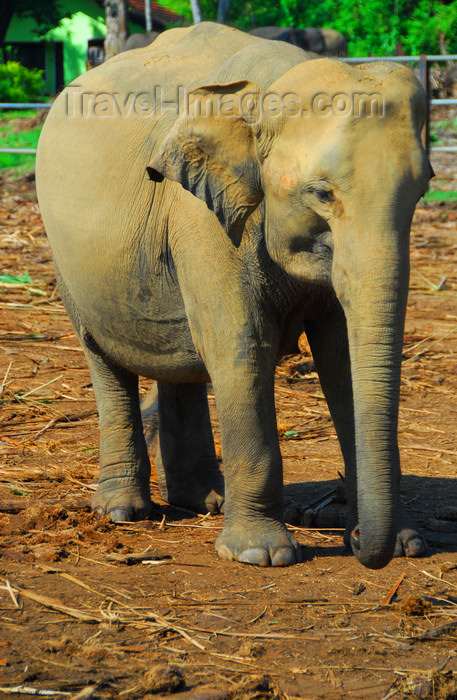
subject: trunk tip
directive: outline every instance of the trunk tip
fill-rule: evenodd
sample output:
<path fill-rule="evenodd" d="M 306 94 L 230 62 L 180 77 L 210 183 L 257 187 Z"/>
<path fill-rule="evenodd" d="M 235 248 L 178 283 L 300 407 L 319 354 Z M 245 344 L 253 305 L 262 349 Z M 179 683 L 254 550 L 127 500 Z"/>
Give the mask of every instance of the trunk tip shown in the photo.
<path fill-rule="evenodd" d="M 367 568 L 372 569 L 380 569 L 384 567 L 390 562 L 394 555 L 396 540 L 396 535 L 389 541 L 387 546 L 381 547 L 379 541 L 373 546 L 369 545 L 367 546 L 362 537 L 359 524 L 352 531 L 350 540 L 352 549 L 355 556 L 360 563 Z"/>

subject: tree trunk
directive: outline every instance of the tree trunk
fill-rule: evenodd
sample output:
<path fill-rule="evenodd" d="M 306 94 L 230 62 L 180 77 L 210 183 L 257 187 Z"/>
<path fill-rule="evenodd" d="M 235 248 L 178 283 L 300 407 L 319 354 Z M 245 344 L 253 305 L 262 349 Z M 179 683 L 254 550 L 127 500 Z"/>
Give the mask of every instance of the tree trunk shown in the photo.
<path fill-rule="evenodd" d="M 203 15 L 201 7 L 200 0 L 190 0 L 192 11 L 193 19 L 194 25 L 203 21 Z"/>
<path fill-rule="evenodd" d="M 119 53 L 122 49 L 129 35 L 127 7 L 128 9 L 128 0 L 105 0 L 106 22 L 107 32 L 104 44 L 105 57 L 105 61 Z"/>
<path fill-rule="evenodd" d="M 438 37 L 440 53 L 443 55 L 447 55 L 449 54 L 448 47 L 448 42 L 444 32 L 440 30 Z"/>
<path fill-rule="evenodd" d="M 152 31 L 152 26 L 151 5 L 151 1 L 149 0 L 145 0 L 145 22 L 146 32 L 148 33 Z"/>
<path fill-rule="evenodd" d="M 231 0 L 219 0 L 218 4 L 217 17 L 217 22 L 221 23 L 225 23 L 227 15 L 231 2 Z"/>

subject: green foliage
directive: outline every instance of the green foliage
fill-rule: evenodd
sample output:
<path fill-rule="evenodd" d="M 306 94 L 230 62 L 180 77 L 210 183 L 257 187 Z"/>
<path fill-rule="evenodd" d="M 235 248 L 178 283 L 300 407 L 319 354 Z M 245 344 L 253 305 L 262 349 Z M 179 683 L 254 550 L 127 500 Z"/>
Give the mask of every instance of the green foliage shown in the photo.
<path fill-rule="evenodd" d="M 31 284 L 33 283 L 28 271 L 26 271 L 22 274 L 24 275 L 14 276 L 8 273 L 0 275 L 0 282 L 4 283 L 13 284 Z"/>
<path fill-rule="evenodd" d="M 12 102 L 23 103 L 35 100 L 43 95 L 44 91 L 44 84 L 43 75 L 44 71 L 36 69 L 29 69 L 14 61 L 10 61 L 0 65 L 0 102 Z"/>
<path fill-rule="evenodd" d="M 452 0 L 446 4 L 438 0 L 376 0 L 366 2 L 359 0 L 349 3 L 344 0 L 337 7 L 334 0 L 323 0 L 333 19 L 332 26 L 343 33 L 350 43 L 350 54 L 355 55 L 389 55 L 394 54 L 397 42 L 401 44 L 406 55 L 417 55 L 421 53 L 437 54 L 441 53 L 441 47 L 445 47 L 448 51 L 453 52 L 457 49 L 457 0 Z"/>
<path fill-rule="evenodd" d="M 192 15 L 191 6 L 189 0 L 160 0 L 160 5 L 172 11 L 177 13 L 186 18 L 189 24 L 193 23 L 192 22 Z M 206 14 L 204 19 L 207 19 Z"/>
<path fill-rule="evenodd" d="M 406 55 L 417 55 L 421 53 L 439 54 L 445 49 L 450 53 L 457 53 L 457 0 L 268 0 L 231 0 L 226 24 L 248 31 L 255 27 L 268 25 L 302 27 L 331 27 L 339 31 L 347 38 L 349 45 L 349 54 L 353 56 L 384 55 L 394 55 L 397 44 L 401 44 Z M 191 24 L 192 14 L 189 0 L 159 0 L 163 6 L 180 14 Z M 208 21 L 216 21 L 218 0 L 200 0 L 204 19 Z M 20 0 L 22 4 L 32 3 L 32 0 Z"/>
<path fill-rule="evenodd" d="M 439 54 L 443 49 L 451 53 L 457 53 L 457 0 L 278 0 L 266 3 L 262 0 L 232 0 L 226 23 L 247 31 L 257 26 L 269 25 L 303 27 L 331 27 L 339 31 L 348 39 L 350 55 L 357 56 L 380 55 L 393 55 L 399 42 L 405 54 L 416 55 L 423 53 Z M 217 12 L 217 0 L 201 0 L 205 20 L 214 20 Z M 177 4 L 184 0 L 164 0 L 163 4 L 184 14 Z"/>
<path fill-rule="evenodd" d="M 457 201 L 457 191 L 429 190 L 423 197 L 423 201 L 427 202 L 444 201 L 453 201 L 451 202 Z"/>
<path fill-rule="evenodd" d="M 39 3 L 35 0 L 14 0 L 13 6 L 15 15 L 23 18 L 30 17 L 34 19 L 37 25 L 37 34 L 41 35 L 58 25 L 61 19 L 69 15 L 63 10 L 58 1 L 54 0 L 39 0 Z"/>
<path fill-rule="evenodd" d="M 34 31 L 38 35 L 42 35 L 57 25 L 62 18 L 69 16 L 60 6 L 57 0 L 17 0 L 0 0 L 0 46 L 3 45 L 13 14 L 21 18 L 31 18 L 35 20 L 37 26 Z"/>
<path fill-rule="evenodd" d="M 9 110 L 0 111 L 0 148 L 13 148 L 36 149 L 40 132 L 42 128 L 42 124 L 30 127 L 30 120 L 37 116 L 38 112 L 35 110 L 21 110 L 17 111 Z M 34 169 L 35 165 L 35 155 L 31 154 L 4 154 L 0 153 L 0 170 L 10 170 L 14 171 L 16 175 L 21 175 Z"/>

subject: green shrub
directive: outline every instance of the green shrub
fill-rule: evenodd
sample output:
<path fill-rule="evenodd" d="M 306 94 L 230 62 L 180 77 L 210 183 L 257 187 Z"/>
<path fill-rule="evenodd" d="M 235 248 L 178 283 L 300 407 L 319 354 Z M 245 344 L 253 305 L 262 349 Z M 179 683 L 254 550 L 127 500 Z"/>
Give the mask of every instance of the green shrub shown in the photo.
<path fill-rule="evenodd" d="M 33 101 L 43 96 L 44 90 L 44 82 L 43 75 L 44 71 L 36 69 L 29 69 L 14 61 L 10 61 L 0 65 L 0 102 L 14 102 L 23 103 Z"/>
<path fill-rule="evenodd" d="M 406 55 L 452 53 L 457 53 L 457 0 L 276 0 L 270 3 L 263 0 L 231 0 L 227 21 L 240 29 L 250 30 L 254 26 L 272 25 L 302 27 L 331 27 L 341 32 L 348 40 L 350 56 L 372 56 L 393 55 L 397 44 L 401 44 Z M 201 0 L 205 20 L 214 20 L 217 3 L 212 0 Z M 184 0 L 161 0 L 171 8 L 172 3 Z"/>

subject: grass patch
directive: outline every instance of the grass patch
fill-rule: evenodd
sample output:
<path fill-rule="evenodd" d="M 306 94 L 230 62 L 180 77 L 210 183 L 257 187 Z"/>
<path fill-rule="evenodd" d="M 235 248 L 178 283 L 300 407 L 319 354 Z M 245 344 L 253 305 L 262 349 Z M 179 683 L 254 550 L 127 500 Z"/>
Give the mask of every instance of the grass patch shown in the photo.
<path fill-rule="evenodd" d="M 433 121 L 430 126 L 430 130 L 429 137 L 430 143 L 436 145 L 442 145 L 442 137 L 451 138 L 456 135 L 457 125 L 457 118 L 452 119 Z"/>
<path fill-rule="evenodd" d="M 39 114 L 39 110 L 0 110 L 0 148 L 15 148 L 36 149 L 40 133 L 42 128 L 42 124 L 27 129 L 27 121 L 31 120 Z M 9 170 L 13 170 L 15 174 L 20 175 L 35 168 L 35 155 L 31 154 L 8 154 L 0 153 L 0 169 Z"/>
<path fill-rule="evenodd" d="M 454 118 L 456 119 L 437 121 L 433 122 L 434 129 L 446 131 L 452 129 L 456 129 L 457 127 L 457 118 Z"/>
<path fill-rule="evenodd" d="M 27 270 L 22 275 L 14 276 L 8 273 L 0 275 L 0 283 L 13 284 L 31 284 L 33 283 Z"/>
<path fill-rule="evenodd" d="M 429 190 L 422 198 L 424 202 L 445 201 L 457 201 L 457 191 Z"/>
<path fill-rule="evenodd" d="M 3 126 L 3 123 L 16 120 L 22 118 L 29 118 L 37 116 L 39 110 L 33 109 L 22 109 L 18 110 L 8 109 L 0 109 L 0 125 Z"/>

